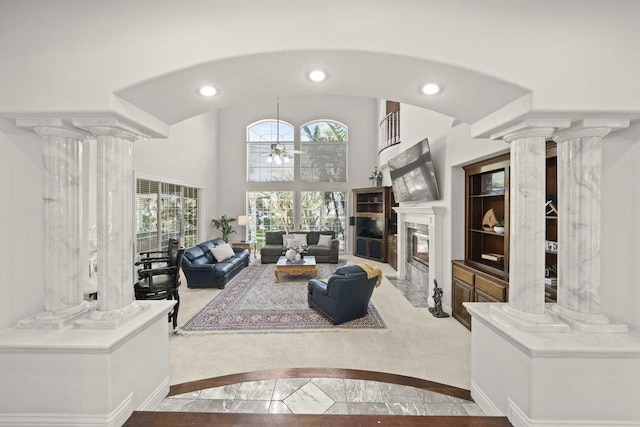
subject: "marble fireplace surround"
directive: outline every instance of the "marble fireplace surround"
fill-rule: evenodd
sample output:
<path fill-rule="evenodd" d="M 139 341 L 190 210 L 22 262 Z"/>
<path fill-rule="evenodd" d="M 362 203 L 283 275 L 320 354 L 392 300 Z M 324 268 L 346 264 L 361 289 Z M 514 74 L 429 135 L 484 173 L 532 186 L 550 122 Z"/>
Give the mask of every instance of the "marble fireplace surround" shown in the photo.
<path fill-rule="evenodd" d="M 434 305 L 432 297 L 435 285 L 434 279 L 439 282 L 440 287 L 443 283 L 442 249 L 442 218 L 447 209 L 439 206 L 400 206 L 393 208 L 398 216 L 398 279 L 405 280 L 423 280 L 427 275 L 428 285 L 428 304 L 430 308 Z M 412 260 L 410 227 L 429 235 L 429 267 Z M 450 304 L 446 303 L 451 299 L 446 290 L 443 300 L 443 310 L 450 312 Z"/>

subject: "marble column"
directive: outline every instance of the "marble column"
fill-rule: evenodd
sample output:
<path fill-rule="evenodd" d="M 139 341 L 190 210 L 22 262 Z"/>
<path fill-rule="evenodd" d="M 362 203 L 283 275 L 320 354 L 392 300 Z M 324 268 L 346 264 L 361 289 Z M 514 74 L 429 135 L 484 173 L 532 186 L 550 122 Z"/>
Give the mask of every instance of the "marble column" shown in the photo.
<path fill-rule="evenodd" d="M 574 327 L 584 331 L 596 331 L 627 332 L 627 325 L 613 325 L 600 310 L 601 248 L 600 244 L 601 222 L 602 139 L 614 128 L 625 127 L 626 121 L 585 121 L 553 137 L 557 144 L 558 173 L 558 297 L 553 309 Z"/>
<path fill-rule="evenodd" d="M 62 121 L 55 119 L 48 120 L 17 120 L 18 126 L 31 128 L 44 139 L 42 184 L 43 228 L 44 238 L 43 242 L 44 310 L 32 317 L 18 321 L 18 328 L 61 328 L 68 325 L 79 316 L 89 310 L 90 304 L 84 300 L 83 291 L 84 280 L 87 275 L 87 266 L 82 263 L 83 237 L 82 231 L 83 187 L 82 141 L 86 138 L 86 134 L 62 127 Z"/>
<path fill-rule="evenodd" d="M 545 210 L 546 188 L 545 184 L 546 172 L 545 154 L 546 150 L 546 141 L 558 127 L 569 125 L 555 121 L 531 121 L 514 126 L 501 134 L 502 139 L 510 145 L 509 235 L 510 240 L 509 255 L 509 298 L 508 305 L 502 306 L 499 310 L 523 328 L 539 329 L 541 326 L 553 328 L 567 329 L 566 325 L 556 323 L 552 316 L 546 313 L 544 293 L 545 245 Z"/>
<path fill-rule="evenodd" d="M 134 300 L 133 285 L 135 281 L 133 273 L 134 253 L 134 180 L 132 162 L 132 143 L 141 136 L 115 121 L 88 120 L 74 120 L 74 124 L 91 132 L 97 139 L 97 199 L 98 255 L 98 300 L 97 311 L 91 313 L 88 318 L 75 322 L 76 327 L 99 328 L 115 328 L 128 320 L 140 311 L 140 307 Z"/>

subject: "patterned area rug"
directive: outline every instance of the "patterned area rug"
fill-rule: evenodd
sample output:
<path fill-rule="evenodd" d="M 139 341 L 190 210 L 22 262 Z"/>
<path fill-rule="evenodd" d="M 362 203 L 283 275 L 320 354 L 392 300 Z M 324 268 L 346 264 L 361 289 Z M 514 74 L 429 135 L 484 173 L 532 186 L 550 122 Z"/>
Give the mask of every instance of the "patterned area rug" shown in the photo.
<path fill-rule="evenodd" d="M 333 325 L 323 316 L 307 306 L 307 285 L 310 275 L 295 276 L 280 274 L 280 283 L 275 283 L 275 264 L 261 264 L 258 260 L 246 268 L 235 278 L 199 312 L 182 326 L 175 331 L 183 335 L 226 331 L 241 332 L 276 332 L 302 330 L 335 329 L 386 329 L 387 327 L 379 312 L 371 302 L 367 316 L 339 325 Z M 318 264 L 318 279 L 328 279 L 338 266 L 333 264 Z"/>

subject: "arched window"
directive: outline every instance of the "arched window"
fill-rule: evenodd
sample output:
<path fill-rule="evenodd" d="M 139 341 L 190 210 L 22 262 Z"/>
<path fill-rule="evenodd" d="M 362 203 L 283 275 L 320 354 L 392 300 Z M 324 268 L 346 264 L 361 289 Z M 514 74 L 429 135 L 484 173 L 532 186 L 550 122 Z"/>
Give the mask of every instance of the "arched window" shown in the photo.
<path fill-rule="evenodd" d="M 255 182 L 294 181 L 294 155 L 287 156 L 279 155 L 284 152 L 293 154 L 294 146 L 294 126 L 281 120 L 278 126 L 277 120 L 269 119 L 256 122 L 247 126 L 247 181 Z"/>
<path fill-rule="evenodd" d="M 340 122 L 329 120 L 317 120 L 305 124 L 300 127 L 300 148 L 302 152 L 300 156 L 300 179 L 304 182 L 347 182 L 347 153 L 348 127 Z"/>

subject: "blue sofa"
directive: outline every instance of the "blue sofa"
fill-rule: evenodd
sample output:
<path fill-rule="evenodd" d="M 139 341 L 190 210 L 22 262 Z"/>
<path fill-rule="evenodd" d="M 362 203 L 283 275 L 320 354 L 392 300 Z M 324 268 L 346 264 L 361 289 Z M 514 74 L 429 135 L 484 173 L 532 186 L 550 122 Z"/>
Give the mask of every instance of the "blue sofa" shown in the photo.
<path fill-rule="evenodd" d="M 234 248 L 235 256 L 220 262 L 215 259 L 211 250 L 214 247 L 225 243 L 223 239 L 217 237 L 217 239 L 206 241 L 195 246 L 185 249 L 181 262 L 182 270 L 185 276 L 188 288 L 208 288 L 215 287 L 223 289 L 226 283 L 237 274 L 245 267 L 249 265 L 250 255 L 247 250 L 240 248 Z"/>
<path fill-rule="evenodd" d="M 339 267 L 326 283 L 316 279 L 311 279 L 308 283 L 308 305 L 318 311 L 326 317 L 335 325 L 363 317 L 367 314 L 370 299 L 378 277 L 368 279 L 365 271 L 357 265 Z"/>

